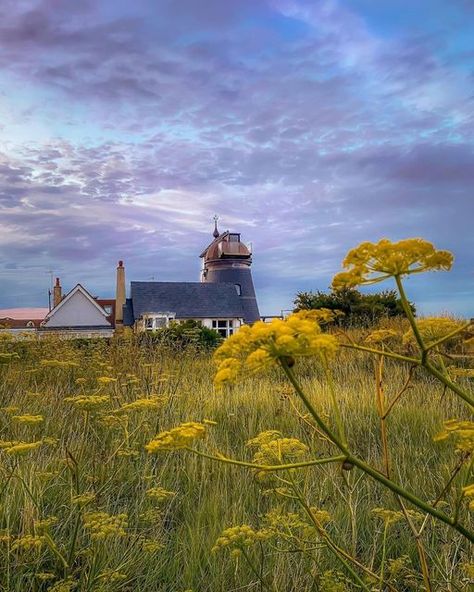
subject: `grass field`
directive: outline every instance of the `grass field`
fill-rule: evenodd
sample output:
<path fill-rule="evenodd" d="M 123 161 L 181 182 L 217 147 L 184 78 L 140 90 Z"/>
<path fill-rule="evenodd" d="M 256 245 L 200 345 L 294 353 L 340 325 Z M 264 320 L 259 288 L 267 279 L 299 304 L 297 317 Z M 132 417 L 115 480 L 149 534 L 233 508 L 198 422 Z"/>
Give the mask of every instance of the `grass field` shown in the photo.
<path fill-rule="evenodd" d="M 149 454 L 144 447 L 157 433 L 188 421 L 208 421 L 208 437 L 195 445 L 198 450 L 251 462 L 253 453 L 245 443 L 265 430 L 278 430 L 286 437 L 297 438 L 309 448 L 313 457 L 338 454 L 315 427 L 279 369 L 249 378 L 218 393 L 213 386 L 214 367 L 209 354 L 190 350 L 178 352 L 138 344 L 134 339 L 75 346 L 71 342 L 49 341 L 15 346 L 20 357 L 0 366 L 0 471 L 0 591 L 144 591 L 209 592 L 238 590 L 313 591 L 359 590 L 362 585 L 350 575 L 355 572 L 370 590 L 425 590 L 417 545 L 393 494 L 356 469 L 343 470 L 341 462 L 260 476 L 252 469 L 216 462 L 185 451 Z M 437 499 L 460 459 L 449 442 L 433 442 L 433 436 L 442 430 L 444 420 L 466 417 L 465 405 L 420 370 L 389 416 L 387 426 L 393 479 L 428 502 Z M 332 363 L 335 390 L 352 450 L 383 471 L 380 422 L 377 412 L 373 360 L 364 353 L 341 351 Z M 428 517 L 420 539 L 426 556 L 431 590 L 472 590 L 472 545 L 452 528 Z M 332 421 L 332 403 L 321 365 L 304 359 L 293 368 L 313 404 Z M 246 524 L 264 535 L 242 555 L 225 548 L 211 552 L 223 529 Z M 328 540 L 310 524 L 297 500 L 287 497 L 279 478 L 293 480 L 307 502 L 321 518 Z M 407 366 L 388 360 L 385 367 L 384 391 L 389 400 L 402 388 L 407 376 Z M 438 506 L 449 514 L 457 505 L 464 525 L 473 529 L 473 521 L 453 486 Z M 389 519 L 375 508 L 391 509 L 396 513 Z M 330 546 L 335 545 L 351 558 L 343 560 Z M 426 517 L 419 512 L 411 518 L 419 525 Z M 27 449 L 17 442 L 38 443 Z M 466 479 L 462 469 L 453 480 Z"/>

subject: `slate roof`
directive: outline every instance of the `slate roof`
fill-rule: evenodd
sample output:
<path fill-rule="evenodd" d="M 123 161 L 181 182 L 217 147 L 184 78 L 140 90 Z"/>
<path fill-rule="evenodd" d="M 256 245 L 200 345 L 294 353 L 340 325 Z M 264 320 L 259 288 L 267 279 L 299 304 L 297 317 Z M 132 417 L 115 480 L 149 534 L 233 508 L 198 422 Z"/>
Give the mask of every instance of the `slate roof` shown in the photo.
<path fill-rule="evenodd" d="M 244 318 L 244 312 L 241 298 L 238 294 L 234 284 L 230 283 L 173 282 L 131 282 L 131 299 L 127 300 L 124 310 L 125 315 L 124 324 L 131 324 L 132 319 L 137 319 L 145 313 L 158 312 L 171 312 L 176 314 L 176 318 Z"/>

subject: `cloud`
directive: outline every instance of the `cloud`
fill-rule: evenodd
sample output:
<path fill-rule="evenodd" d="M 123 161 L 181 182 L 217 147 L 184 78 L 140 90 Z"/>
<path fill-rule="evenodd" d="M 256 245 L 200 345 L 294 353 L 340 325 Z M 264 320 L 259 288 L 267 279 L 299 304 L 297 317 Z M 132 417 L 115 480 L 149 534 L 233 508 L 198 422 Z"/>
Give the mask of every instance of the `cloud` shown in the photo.
<path fill-rule="evenodd" d="M 48 282 L 47 269 L 55 268 L 74 283 L 80 279 L 108 296 L 113 288 L 110 276 L 119 257 L 127 260 L 127 272 L 135 278 L 191 279 L 198 278 L 198 255 L 209 238 L 210 217 L 218 211 L 224 225 L 238 230 L 254 244 L 256 285 L 261 290 L 264 313 L 286 308 L 297 289 L 326 288 L 346 250 L 361 240 L 422 235 L 460 253 L 459 270 L 452 275 L 457 286 L 472 287 L 473 241 L 469 227 L 473 206 L 470 192 L 474 168 L 471 75 L 457 59 L 466 47 L 448 55 L 449 30 L 440 37 L 432 30 L 377 35 L 365 15 L 340 2 L 238 1 L 204 3 L 191 0 L 144 2 L 122 7 L 113 2 L 67 4 L 50 0 L 3 2 L 0 8 L 0 61 L 4 85 L 2 133 L 8 137 L 0 158 L 0 280 L 9 287 L 2 298 L 37 304 L 38 292 L 31 292 L 32 282 Z M 445 284 L 436 285 L 429 298 L 444 302 Z M 468 311 L 468 297 L 464 295 L 456 310 Z M 425 299 L 422 288 L 415 293 Z"/>

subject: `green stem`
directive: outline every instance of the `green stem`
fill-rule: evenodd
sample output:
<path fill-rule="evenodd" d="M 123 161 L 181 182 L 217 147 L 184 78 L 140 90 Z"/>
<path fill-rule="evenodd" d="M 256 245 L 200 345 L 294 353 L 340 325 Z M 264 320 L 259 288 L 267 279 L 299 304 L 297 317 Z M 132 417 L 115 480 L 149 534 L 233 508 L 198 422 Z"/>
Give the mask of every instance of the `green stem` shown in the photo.
<path fill-rule="evenodd" d="M 369 353 L 380 355 L 401 361 L 406 362 L 417 365 L 421 365 L 421 360 L 407 356 L 384 350 L 379 350 L 356 344 L 340 343 L 339 346 L 345 348 L 358 350 Z"/>
<path fill-rule="evenodd" d="M 430 361 L 426 360 L 424 364 L 423 364 L 427 371 L 437 378 L 449 389 L 454 392 L 468 404 L 472 408 L 474 408 L 474 398 L 460 388 L 457 384 L 453 382 L 445 375 L 436 368 Z"/>
<path fill-rule="evenodd" d="M 398 288 L 403 309 L 408 319 L 417 342 L 422 352 L 422 354 L 426 354 L 426 346 L 424 342 L 418 327 L 410 305 L 405 293 L 404 289 L 403 284 L 399 275 L 395 275 L 395 280 Z"/>
<path fill-rule="evenodd" d="M 388 478 L 377 470 L 350 452 L 347 447 L 340 439 L 325 423 L 318 414 L 298 383 L 294 374 L 287 364 L 284 359 L 280 358 L 280 363 L 286 375 L 293 386 L 297 395 L 299 396 L 314 419 L 320 428 L 345 456 L 347 462 L 354 465 L 393 492 L 399 495 L 427 513 L 437 518 L 441 521 L 450 526 L 472 542 L 474 542 L 474 533 L 470 531 L 442 512 L 421 500 L 416 496 Z"/>
<path fill-rule="evenodd" d="M 341 455 L 296 463 L 280 465 L 263 465 L 227 458 L 223 456 L 211 455 L 186 446 L 185 449 L 199 456 L 212 460 L 219 461 L 224 463 L 247 467 L 249 468 L 272 472 L 312 466 L 326 464 L 334 462 L 343 462 L 346 457 Z"/>

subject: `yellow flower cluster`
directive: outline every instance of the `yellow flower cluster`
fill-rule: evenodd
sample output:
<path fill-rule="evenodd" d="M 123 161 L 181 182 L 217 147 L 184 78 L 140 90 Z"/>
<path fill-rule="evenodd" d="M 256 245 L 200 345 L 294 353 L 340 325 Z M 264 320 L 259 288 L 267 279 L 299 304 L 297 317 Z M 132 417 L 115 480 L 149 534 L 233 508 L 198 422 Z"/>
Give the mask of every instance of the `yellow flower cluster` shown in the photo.
<path fill-rule="evenodd" d="M 132 402 L 124 404 L 115 412 L 117 413 L 125 413 L 137 411 L 141 411 L 158 410 L 164 401 L 163 397 L 155 396 L 150 396 L 152 397 L 140 398 Z"/>
<path fill-rule="evenodd" d="M 369 333 L 365 339 L 365 342 L 371 344 L 381 344 L 388 343 L 395 340 L 400 337 L 400 334 L 396 331 L 392 329 L 379 329 L 373 331 Z"/>
<path fill-rule="evenodd" d="M 463 488 L 463 494 L 465 497 L 472 498 L 470 501 L 469 505 L 469 509 L 474 511 L 474 483 L 471 484 Z"/>
<path fill-rule="evenodd" d="M 33 442 L 24 442 L 12 443 L 13 445 L 5 449 L 7 454 L 14 456 L 22 456 L 27 454 L 37 449 L 42 445 L 42 441 L 37 441 Z"/>
<path fill-rule="evenodd" d="M 348 287 L 355 287 L 359 285 L 376 283 L 392 276 L 399 276 L 433 270 L 450 270 L 454 258 L 450 252 L 436 249 L 430 242 L 419 238 L 413 238 L 394 242 L 387 239 L 381 239 L 378 243 L 364 242 L 349 252 L 343 262 L 343 267 L 348 270 L 335 275 L 332 285 L 336 290 Z"/>
<path fill-rule="evenodd" d="M 28 552 L 29 551 L 40 550 L 43 546 L 45 542 L 45 538 L 42 536 L 37 536 L 29 534 L 16 538 L 11 545 L 11 549 L 14 551 L 16 550 Z"/>
<path fill-rule="evenodd" d="M 155 501 L 160 502 L 173 497 L 177 494 L 171 491 L 166 490 L 161 487 L 155 487 L 147 490 L 146 495 Z"/>
<path fill-rule="evenodd" d="M 128 525 L 127 520 L 127 514 L 111 515 L 105 512 L 91 512 L 85 514 L 83 518 L 85 527 L 90 531 L 91 537 L 92 539 L 99 540 L 115 537 L 122 537 L 126 535 L 125 529 Z"/>
<path fill-rule="evenodd" d="M 466 420 L 450 420 L 444 423 L 444 431 L 434 437 L 434 441 L 442 441 L 452 437 L 455 441 L 456 448 L 461 451 L 474 453 L 474 422 Z"/>
<path fill-rule="evenodd" d="M 255 530 L 246 524 L 225 529 L 217 540 L 212 550 L 214 553 L 226 548 L 230 548 L 232 556 L 236 557 L 240 555 L 243 549 L 251 546 L 259 542 L 266 540 L 272 536 L 272 533 L 268 530 Z"/>
<path fill-rule="evenodd" d="M 195 422 L 186 422 L 168 431 L 162 432 L 146 445 L 145 448 L 149 453 L 153 453 L 161 451 L 166 451 L 186 448 L 191 445 L 194 440 L 204 438 L 206 434 L 206 425 Z"/>
<path fill-rule="evenodd" d="M 304 457 L 308 452 L 308 447 L 298 439 L 294 438 L 278 438 L 261 445 L 255 453 L 252 461 L 257 464 L 268 465 L 286 462 L 290 463 L 298 460 Z"/>
<path fill-rule="evenodd" d="M 80 494 L 73 496 L 72 495 L 71 501 L 74 505 L 83 506 L 87 505 L 94 501 L 96 497 L 96 494 L 92 492 L 85 492 L 87 493 Z"/>
<path fill-rule="evenodd" d="M 18 415 L 12 416 L 12 420 L 13 420 L 18 423 L 22 424 L 26 424 L 30 425 L 42 423 L 44 421 L 44 417 L 41 415 L 36 415 L 27 414 L 23 415 Z"/>
<path fill-rule="evenodd" d="M 142 544 L 142 550 L 147 553 L 152 554 L 157 552 L 161 550 L 165 547 L 164 544 L 159 542 L 152 539 L 143 539 Z"/>
<path fill-rule="evenodd" d="M 125 574 L 116 570 L 108 569 L 98 575 L 98 579 L 109 584 L 111 584 L 125 580 L 128 576 Z"/>
<path fill-rule="evenodd" d="M 50 517 L 39 520 L 35 520 L 34 523 L 34 527 L 36 531 L 41 533 L 42 532 L 46 531 L 52 526 L 53 526 L 58 523 L 58 518 L 54 516 L 50 516 Z"/>
<path fill-rule="evenodd" d="M 388 509 L 382 508 L 375 508 L 371 511 L 375 517 L 381 519 L 384 523 L 388 525 L 396 523 L 404 519 L 404 513 L 401 511 L 396 511 Z M 424 517 L 421 514 L 415 511 L 411 510 L 407 510 L 407 514 L 413 519 L 419 519 Z"/>
<path fill-rule="evenodd" d="M 464 322 L 446 317 L 429 317 L 418 320 L 416 324 L 421 335 L 426 345 L 429 345 L 445 337 L 451 333 L 459 329 L 465 325 Z M 415 342 L 415 338 L 412 331 L 410 330 L 404 334 L 403 339 L 404 344 L 410 344 Z M 461 334 L 457 334 L 453 339 L 461 339 Z"/>
<path fill-rule="evenodd" d="M 64 401 L 72 403 L 75 407 L 81 410 L 86 411 L 94 411 L 101 408 L 105 405 L 110 401 L 110 397 L 106 395 L 79 395 L 72 397 L 66 397 Z"/>
<path fill-rule="evenodd" d="M 97 382 L 102 385 L 105 385 L 117 382 L 117 379 L 112 377 L 104 376 L 99 376 L 101 377 L 97 377 Z"/>
<path fill-rule="evenodd" d="M 270 365 L 283 358 L 292 358 L 300 356 L 327 355 L 333 355 L 337 348 L 337 341 L 334 336 L 322 333 L 316 318 L 316 311 L 301 311 L 291 315 L 285 319 L 275 319 L 268 324 L 260 321 L 251 326 L 245 325 L 236 333 L 227 339 L 216 351 L 214 357 L 218 367 L 215 379 L 216 386 L 234 381 L 241 371 L 247 370 L 252 372 L 257 371 Z"/>
<path fill-rule="evenodd" d="M 42 359 L 39 364 L 44 367 L 53 367 L 57 368 L 66 369 L 80 366 L 80 364 L 76 362 L 66 360 L 48 359 Z"/>
<path fill-rule="evenodd" d="M 374 508 L 372 512 L 374 516 L 380 519 L 386 524 L 393 524 L 398 522 L 404 519 L 403 512 L 399 511 L 389 510 L 391 509 L 378 508 Z"/>

